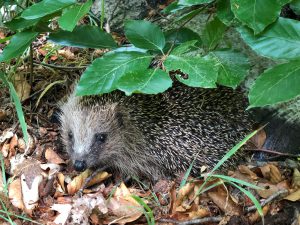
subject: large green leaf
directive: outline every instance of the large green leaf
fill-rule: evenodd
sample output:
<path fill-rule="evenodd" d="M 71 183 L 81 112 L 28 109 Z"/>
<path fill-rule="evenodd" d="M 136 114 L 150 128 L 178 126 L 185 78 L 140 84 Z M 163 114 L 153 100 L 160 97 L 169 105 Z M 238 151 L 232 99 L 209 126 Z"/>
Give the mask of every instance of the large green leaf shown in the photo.
<path fill-rule="evenodd" d="M 222 38 L 227 27 L 216 17 L 213 20 L 206 24 L 206 25 L 202 34 L 202 37 L 201 37 L 203 45 L 209 50 L 210 50 L 214 49 Z"/>
<path fill-rule="evenodd" d="M 37 36 L 38 34 L 37 32 L 27 31 L 22 31 L 24 32 L 17 33 L 14 35 L 10 41 L 10 42 L 4 49 L 1 55 L 0 56 L 0 62 L 6 61 L 16 57 L 22 54 L 31 43 Z"/>
<path fill-rule="evenodd" d="M 63 9 L 71 5 L 76 3 L 76 0 L 43 0 L 42 2 L 36 3 L 28 8 L 24 10 L 21 16 L 26 19 L 35 19 L 40 18 L 58 11 Z"/>
<path fill-rule="evenodd" d="M 289 100 L 295 97 L 300 95 L 300 60 L 294 61 L 278 65 L 266 71 L 258 77 L 250 91 L 249 94 L 250 107 L 253 107 L 269 105 Z"/>
<path fill-rule="evenodd" d="M 168 52 L 171 47 L 175 47 L 179 45 L 188 41 L 196 40 L 198 46 L 201 42 L 201 39 L 198 33 L 196 33 L 193 31 L 187 28 L 183 27 L 184 28 L 177 29 L 173 29 L 165 32 L 166 42 L 166 44 L 164 48 L 164 52 Z"/>
<path fill-rule="evenodd" d="M 293 59 L 300 58 L 300 25 L 299 21 L 283 18 L 279 18 L 278 20 L 258 36 L 254 36 L 253 32 L 247 28 L 243 27 L 238 28 L 238 32 L 239 31 L 244 41 L 255 51 L 259 54 L 268 57 L 275 59 Z"/>
<path fill-rule="evenodd" d="M 228 26 L 230 26 L 232 22 L 234 19 L 234 15 L 231 10 L 230 0 L 222 0 L 217 2 L 217 16 L 222 22 Z"/>
<path fill-rule="evenodd" d="M 162 51 L 165 45 L 165 38 L 163 33 L 160 28 L 156 25 L 148 21 L 136 20 L 130 20 L 125 23 L 125 34 L 129 41 L 134 45 L 139 48 L 142 48 L 152 50 L 158 50 Z"/>
<path fill-rule="evenodd" d="M 31 27 L 35 25 L 39 22 L 40 19 L 37 19 L 29 20 L 19 17 L 18 17 L 6 23 L 5 22 L 5 26 L 9 28 L 9 29 L 13 31 L 20 30 Z"/>
<path fill-rule="evenodd" d="M 78 4 L 64 10 L 63 15 L 59 18 L 58 22 L 60 26 L 63 30 L 72 31 L 76 25 L 79 20 L 87 13 L 88 13 L 90 8 L 92 4 L 92 0 L 88 0 L 86 3 L 82 4 Z"/>
<path fill-rule="evenodd" d="M 143 70 L 147 69 L 153 56 L 149 55 L 145 53 L 137 52 L 117 52 L 113 53 L 107 54 L 100 58 L 96 59 L 86 70 L 81 77 L 81 78 L 77 87 L 77 95 L 90 95 L 94 94 L 107 93 L 117 89 L 117 83 L 120 78 L 126 74 L 130 72 Z"/>
<path fill-rule="evenodd" d="M 178 3 L 180 5 L 187 6 L 191 6 L 200 4 L 209 3 L 213 1 L 214 0 L 179 0 Z"/>
<path fill-rule="evenodd" d="M 167 70 L 167 71 L 178 70 L 188 75 L 188 78 L 186 79 L 180 76 L 177 76 L 177 79 L 183 83 L 189 86 L 196 87 L 200 87 L 211 88 L 216 87 L 216 83 L 218 75 L 218 67 L 217 63 L 214 59 L 206 57 L 194 56 L 180 55 L 176 55 L 170 54 L 164 64 Z"/>
<path fill-rule="evenodd" d="M 293 0 L 289 5 L 292 10 L 298 15 L 300 15 L 300 0 Z"/>
<path fill-rule="evenodd" d="M 51 33 L 49 36 L 49 40 L 61 45 L 72 46 L 86 48 L 113 48 L 117 46 L 111 35 L 103 31 L 98 27 L 94 26 L 80 26 L 75 28 L 72 32 L 66 31 L 62 31 L 62 30 L 55 33 Z"/>
<path fill-rule="evenodd" d="M 275 21 L 279 17 L 282 6 L 292 0 L 249 0 L 231 0 L 231 8 L 236 17 L 242 22 L 252 29 L 256 35 L 257 34 L 264 30 L 267 26 Z"/>
<path fill-rule="evenodd" d="M 230 50 L 227 50 L 223 51 L 214 51 L 209 54 L 217 60 L 219 64 L 219 68 L 218 83 L 222 85 L 230 87 L 235 88 L 243 81 L 247 74 L 250 66 L 248 60 L 248 59 L 244 54 Z"/>
<path fill-rule="evenodd" d="M 127 73 L 118 81 L 117 86 L 118 89 L 124 91 L 127 95 L 131 95 L 132 93 L 136 93 L 155 94 L 163 92 L 172 86 L 172 81 L 169 75 L 165 71 L 158 69 L 146 69 L 148 70 L 138 71 L 134 71 Z"/>

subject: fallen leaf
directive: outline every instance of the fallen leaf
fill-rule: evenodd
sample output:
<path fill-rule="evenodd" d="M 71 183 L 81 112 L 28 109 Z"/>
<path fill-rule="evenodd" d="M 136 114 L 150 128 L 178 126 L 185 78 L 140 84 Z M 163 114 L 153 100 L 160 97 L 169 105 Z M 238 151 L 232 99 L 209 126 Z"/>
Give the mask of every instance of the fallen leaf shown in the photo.
<path fill-rule="evenodd" d="M 0 137 L 0 143 L 2 143 L 8 139 L 12 138 L 14 135 L 14 133 L 10 130 L 12 129 L 8 129 L 3 131 L 1 136 Z"/>
<path fill-rule="evenodd" d="M 14 75 L 14 78 L 13 83 L 18 96 L 19 97 L 21 101 L 23 101 L 29 98 L 30 94 L 31 88 L 30 84 L 28 83 L 24 75 L 20 73 L 18 73 Z"/>
<path fill-rule="evenodd" d="M 143 214 L 143 207 L 137 202 L 133 199 L 130 192 L 127 188 L 123 182 L 116 190 L 113 197 L 109 200 L 107 206 L 109 210 L 110 211 L 111 211 L 113 215 L 106 219 L 111 223 L 116 223 L 123 224 L 135 221 L 136 220 Z"/>
<path fill-rule="evenodd" d="M 21 179 L 19 178 L 11 182 L 8 189 L 9 193 L 9 198 L 12 204 L 16 207 L 22 210 L 24 210 L 24 206 L 25 208 L 23 201 L 21 186 Z"/>
<path fill-rule="evenodd" d="M 224 212 L 228 215 L 237 215 L 237 216 L 241 215 L 242 211 L 241 207 L 233 201 L 229 193 L 228 193 L 221 188 L 220 189 L 219 187 L 217 192 L 208 192 L 208 195 L 217 206 Z"/>
<path fill-rule="evenodd" d="M 300 188 L 300 173 L 298 169 L 296 168 L 295 167 L 293 174 L 292 183 L 292 187 L 295 188 Z"/>
<path fill-rule="evenodd" d="M 298 189 L 298 190 L 290 194 L 283 199 L 286 199 L 290 201 L 294 201 L 292 202 L 300 200 L 300 189 Z"/>
<path fill-rule="evenodd" d="M 30 187 L 26 181 L 27 179 L 25 175 L 23 173 L 21 176 L 21 183 L 23 200 L 25 207 L 25 211 L 29 214 L 31 215 L 32 214 L 32 210 L 38 205 L 39 195 L 39 185 L 42 181 L 44 176 L 40 175 L 35 176 L 31 182 L 31 186 Z"/>
<path fill-rule="evenodd" d="M 67 220 L 69 217 L 69 216 L 72 206 L 71 204 L 53 204 L 55 205 L 51 206 L 51 209 L 56 211 L 60 213 L 59 214 L 54 221 L 55 224 L 66 224 Z"/>
<path fill-rule="evenodd" d="M 52 148 L 48 147 L 45 152 L 45 157 L 47 161 L 47 162 L 55 164 L 63 164 L 66 162 L 60 158 L 60 157 Z"/>

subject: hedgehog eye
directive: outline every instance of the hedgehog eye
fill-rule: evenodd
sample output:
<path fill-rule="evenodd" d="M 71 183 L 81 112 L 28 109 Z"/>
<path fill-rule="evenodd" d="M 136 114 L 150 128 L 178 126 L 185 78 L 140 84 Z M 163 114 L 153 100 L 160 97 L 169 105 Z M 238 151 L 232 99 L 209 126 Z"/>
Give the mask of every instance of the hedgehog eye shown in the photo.
<path fill-rule="evenodd" d="M 102 133 L 96 133 L 94 137 L 95 142 L 104 143 L 106 139 L 107 135 L 108 134 Z"/>
<path fill-rule="evenodd" d="M 68 134 L 68 139 L 69 141 L 73 141 L 73 135 L 72 131 L 69 131 Z"/>

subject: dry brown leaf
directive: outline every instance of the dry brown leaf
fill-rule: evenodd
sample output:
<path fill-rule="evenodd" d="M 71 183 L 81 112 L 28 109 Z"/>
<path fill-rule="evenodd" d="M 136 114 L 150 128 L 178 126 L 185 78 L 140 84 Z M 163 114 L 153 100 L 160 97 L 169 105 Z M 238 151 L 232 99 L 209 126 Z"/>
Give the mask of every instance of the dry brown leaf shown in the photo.
<path fill-rule="evenodd" d="M 240 165 L 238 168 L 241 173 L 244 174 L 248 175 L 252 180 L 257 180 L 258 178 L 256 174 L 252 171 L 249 169 L 250 168 L 244 165 Z"/>
<path fill-rule="evenodd" d="M 102 172 L 100 172 L 94 177 L 93 178 L 87 185 L 87 187 L 89 187 L 96 184 L 100 183 L 105 180 L 111 176 L 112 175 L 104 171 Z"/>
<path fill-rule="evenodd" d="M 2 121 L 7 118 L 7 114 L 6 111 L 0 109 L 0 121 Z"/>
<path fill-rule="evenodd" d="M 69 60 L 74 60 L 75 58 L 75 57 L 74 53 L 70 51 L 71 50 L 67 48 L 65 49 L 58 50 L 58 54 L 65 58 Z"/>
<path fill-rule="evenodd" d="M 63 173 L 59 172 L 57 175 L 58 183 L 61 187 L 64 192 L 66 191 L 65 184 L 64 180 L 65 182 L 65 177 Z"/>
<path fill-rule="evenodd" d="M 17 148 L 18 142 L 18 138 L 16 134 L 13 134 L 15 135 L 11 138 L 9 148 L 9 158 L 13 156 L 15 156 L 16 153 L 15 148 L 16 146 Z"/>
<path fill-rule="evenodd" d="M 290 194 L 283 199 L 286 199 L 290 201 L 296 201 L 300 200 L 300 189 L 298 189 L 298 190 Z"/>
<path fill-rule="evenodd" d="M 182 210 L 181 206 L 184 200 L 185 199 L 189 199 L 189 195 L 192 194 L 194 194 L 194 191 L 195 183 L 190 183 L 190 182 L 188 183 L 178 191 L 177 197 L 175 203 L 176 211 L 182 211 Z"/>
<path fill-rule="evenodd" d="M 38 205 L 39 195 L 39 187 L 40 183 L 43 181 L 43 177 L 44 176 L 40 175 L 35 176 L 31 182 L 31 185 L 28 185 L 27 181 L 26 183 L 27 178 L 23 173 L 21 176 L 21 185 L 23 200 L 25 207 L 25 211 L 29 214 L 31 215 L 32 214 L 32 210 Z"/>
<path fill-rule="evenodd" d="M 230 195 L 225 191 L 221 188 L 220 189 L 219 187 L 217 192 L 208 192 L 208 195 L 217 206 L 224 212 L 229 215 L 237 215 L 237 216 L 241 215 L 242 211 L 241 207 L 233 201 Z"/>
<path fill-rule="evenodd" d="M 52 148 L 48 147 L 45 152 L 45 157 L 47 161 L 47 162 L 57 164 L 63 164 L 66 162 L 60 158 L 60 157 Z"/>
<path fill-rule="evenodd" d="M 8 157 L 9 153 L 10 144 L 8 143 L 4 143 L 1 150 L 2 154 L 4 158 Z"/>
<path fill-rule="evenodd" d="M 282 180 L 283 179 L 279 169 L 274 165 L 272 164 L 267 164 L 267 165 L 260 167 L 260 169 L 264 177 L 265 178 L 269 180 L 273 183 L 275 184 L 281 182 Z"/>
<path fill-rule="evenodd" d="M 28 83 L 24 75 L 20 73 L 16 74 L 15 74 L 13 83 L 18 96 L 19 97 L 21 101 L 23 101 L 29 98 L 30 94 L 31 88 L 30 84 Z"/>
<path fill-rule="evenodd" d="M 9 198 L 12 204 L 16 207 L 22 210 L 24 210 L 24 206 L 25 208 L 23 201 L 21 186 L 21 179 L 19 178 L 11 182 L 8 189 L 9 193 Z"/>
<path fill-rule="evenodd" d="M 72 195 L 78 191 L 79 191 L 82 186 L 87 178 L 92 174 L 92 171 L 88 169 L 79 175 L 74 178 L 67 186 L 68 194 Z M 111 174 L 109 174 L 106 172 L 100 172 L 89 182 L 88 186 L 96 184 L 101 182 L 111 176 Z"/>
<path fill-rule="evenodd" d="M 287 190 L 289 189 L 289 185 L 287 181 L 286 180 L 277 184 L 267 183 L 260 182 L 256 185 L 265 189 L 258 189 L 256 190 L 259 195 L 263 198 L 267 198 L 276 193 L 280 190 L 286 189 Z"/>
<path fill-rule="evenodd" d="M 67 188 L 68 194 L 72 195 L 79 191 L 82 186 L 83 185 L 85 180 L 92 174 L 92 171 L 88 169 L 87 169 L 74 178 L 73 179 L 67 186 Z"/>
<path fill-rule="evenodd" d="M 188 212 L 188 218 L 189 220 L 193 219 L 202 218 L 210 215 L 211 212 L 206 208 L 204 208 L 200 206 L 197 205 L 197 209 L 196 210 L 194 209 L 190 212 Z"/>
<path fill-rule="evenodd" d="M 295 167 L 293 174 L 292 187 L 295 188 L 300 188 L 300 173 L 298 169 L 296 168 Z"/>
<path fill-rule="evenodd" d="M 10 130 L 12 129 L 7 129 L 3 131 L 1 136 L 0 137 L 0 143 L 2 143 L 7 140 L 13 137 L 14 135 L 14 133 Z"/>
<path fill-rule="evenodd" d="M 123 182 L 116 190 L 114 194 L 113 198 L 110 199 L 107 205 L 108 209 L 112 212 L 113 215 L 106 219 L 111 223 L 116 223 L 123 224 L 135 221 L 136 220 L 143 214 L 143 207 L 137 202 L 133 199 L 129 190 L 125 185 Z"/>
<path fill-rule="evenodd" d="M 257 149 L 261 149 L 263 146 L 266 140 L 266 132 L 262 129 L 258 131 L 250 140 L 253 145 L 254 143 L 254 145 Z"/>
<path fill-rule="evenodd" d="M 72 206 L 71 204 L 54 204 L 51 208 L 51 209 L 56 211 L 60 213 L 59 214 L 54 221 L 55 224 L 66 224 L 67 220 L 69 217 Z"/>

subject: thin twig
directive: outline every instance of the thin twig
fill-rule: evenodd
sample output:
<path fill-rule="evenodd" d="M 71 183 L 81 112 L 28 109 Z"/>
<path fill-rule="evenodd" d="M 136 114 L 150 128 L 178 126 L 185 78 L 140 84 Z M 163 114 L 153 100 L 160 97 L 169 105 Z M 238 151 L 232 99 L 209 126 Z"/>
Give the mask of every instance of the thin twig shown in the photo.
<path fill-rule="evenodd" d="M 51 64 L 49 64 L 41 62 L 33 61 L 33 64 L 36 65 L 41 65 L 46 67 L 58 69 L 65 70 L 77 70 L 84 69 L 88 66 L 81 66 L 73 67 L 63 66 Z"/>
<path fill-rule="evenodd" d="M 222 217 L 218 216 L 216 217 L 209 217 L 198 219 L 189 220 L 185 221 L 180 221 L 172 219 L 161 219 L 157 220 L 158 224 L 159 222 L 164 223 L 172 223 L 182 225 L 200 224 L 211 222 L 220 222 L 222 219 Z"/>
<path fill-rule="evenodd" d="M 261 204 L 262 208 L 264 206 L 275 199 L 280 196 L 288 193 L 288 190 L 284 189 L 281 190 L 277 191 L 279 192 L 276 192 L 272 195 L 266 199 L 262 201 L 261 200 Z M 255 205 L 248 207 L 244 210 L 247 212 L 250 212 L 255 210 L 257 209 Z"/>
<path fill-rule="evenodd" d="M 296 158 L 300 156 L 299 155 L 289 154 L 290 153 L 285 153 L 278 151 L 276 151 L 268 149 L 263 149 L 265 148 L 259 149 L 260 148 L 256 149 L 244 149 L 247 151 L 253 151 L 264 152 L 277 155 L 282 156 L 292 157 Z"/>

